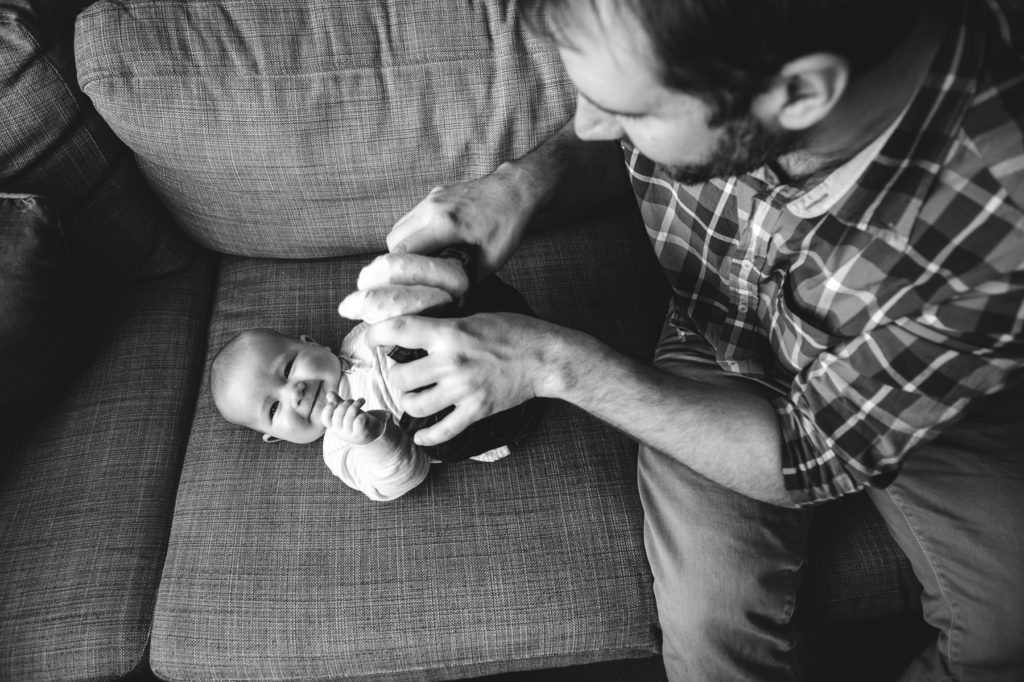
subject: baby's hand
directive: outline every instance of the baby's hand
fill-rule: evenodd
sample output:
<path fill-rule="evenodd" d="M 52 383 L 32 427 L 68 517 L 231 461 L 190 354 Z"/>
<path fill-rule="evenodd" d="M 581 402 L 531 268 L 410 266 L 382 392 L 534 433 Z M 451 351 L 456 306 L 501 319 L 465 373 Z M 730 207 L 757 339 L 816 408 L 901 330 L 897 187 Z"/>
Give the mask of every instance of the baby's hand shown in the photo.
<path fill-rule="evenodd" d="M 356 400 L 348 399 L 342 401 L 336 392 L 328 392 L 327 404 L 322 413 L 322 421 L 326 428 L 334 430 L 344 440 L 353 445 L 363 445 L 371 442 L 380 436 L 384 428 L 384 423 L 375 416 L 362 410 L 365 400 L 361 398 Z"/>

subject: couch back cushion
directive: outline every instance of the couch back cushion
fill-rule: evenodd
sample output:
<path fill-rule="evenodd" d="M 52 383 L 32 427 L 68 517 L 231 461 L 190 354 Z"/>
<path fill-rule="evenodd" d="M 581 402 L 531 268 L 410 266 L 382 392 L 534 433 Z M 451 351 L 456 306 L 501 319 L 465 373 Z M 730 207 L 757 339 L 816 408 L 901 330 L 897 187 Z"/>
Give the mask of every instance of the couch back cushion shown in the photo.
<path fill-rule="evenodd" d="M 185 2 L 100 0 L 80 15 L 75 30 L 80 85 L 112 128 L 135 151 L 145 174 L 192 238 L 211 248 L 231 254 L 276 257 L 320 257 L 381 251 L 391 225 L 434 186 L 483 175 L 505 160 L 525 153 L 570 118 L 574 99 L 555 50 L 527 34 L 506 0 L 460 3 L 437 0 L 192 0 Z"/>
<path fill-rule="evenodd" d="M 54 20 L 54 3 L 37 7 L 28 0 L 9 0 L 0 7 L 0 192 L 40 195 L 54 209 L 64 231 L 72 267 L 81 282 L 109 284 L 177 271 L 192 261 L 196 247 L 178 229 L 141 176 L 127 147 L 112 133 L 77 87 L 69 23 L 64 27 Z"/>

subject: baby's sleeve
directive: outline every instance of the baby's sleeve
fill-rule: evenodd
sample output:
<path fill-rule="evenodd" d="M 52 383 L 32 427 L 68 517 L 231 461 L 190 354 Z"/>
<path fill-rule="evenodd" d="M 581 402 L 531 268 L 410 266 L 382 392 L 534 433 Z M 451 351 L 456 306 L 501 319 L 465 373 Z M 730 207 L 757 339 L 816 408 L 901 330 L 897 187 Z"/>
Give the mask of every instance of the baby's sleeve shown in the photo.
<path fill-rule="evenodd" d="M 386 501 L 398 498 L 422 483 L 429 471 L 430 459 L 415 445 L 410 436 L 402 431 L 392 419 L 388 419 L 381 435 L 371 443 L 355 446 L 346 442 L 329 430 L 325 434 L 323 444 L 323 454 L 325 462 L 332 473 L 350 487 L 360 491 L 373 500 Z"/>

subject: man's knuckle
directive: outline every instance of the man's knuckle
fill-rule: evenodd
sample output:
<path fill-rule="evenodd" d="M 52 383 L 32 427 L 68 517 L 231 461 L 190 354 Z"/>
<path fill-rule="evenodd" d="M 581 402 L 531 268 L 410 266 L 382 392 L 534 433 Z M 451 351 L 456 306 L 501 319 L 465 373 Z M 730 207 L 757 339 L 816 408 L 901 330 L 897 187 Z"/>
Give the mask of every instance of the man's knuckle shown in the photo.
<path fill-rule="evenodd" d="M 495 401 L 489 394 L 479 389 L 474 395 L 474 401 L 473 399 L 474 408 L 472 411 L 474 418 L 478 419 L 493 413 Z"/>
<path fill-rule="evenodd" d="M 422 414 L 422 407 L 419 394 L 413 393 L 405 395 L 401 401 L 401 406 L 405 412 L 414 417 L 426 416 Z"/>

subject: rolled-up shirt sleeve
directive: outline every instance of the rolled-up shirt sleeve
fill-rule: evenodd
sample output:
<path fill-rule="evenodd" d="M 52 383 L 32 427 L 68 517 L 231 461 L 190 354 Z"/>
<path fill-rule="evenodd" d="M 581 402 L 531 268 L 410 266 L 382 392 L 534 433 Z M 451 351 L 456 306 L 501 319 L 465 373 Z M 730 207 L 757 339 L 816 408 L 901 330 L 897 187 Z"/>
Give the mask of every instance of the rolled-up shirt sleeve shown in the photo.
<path fill-rule="evenodd" d="M 906 455 L 939 435 L 942 430 L 962 417 L 974 400 L 1024 382 L 1024 341 L 1020 336 L 1021 291 L 995 297 L 979 296 L 950 303 L 915 318 L 898 319 L 820 354 L 795 379 L 788 394 L 773 400 L 783 435 L 783 481 L 794 502 L 801 505 L 818 503 L 860 490 L 869 485 L 884 486 L 896 476 Z M 976 332 L 979 309 L 993 321 L 1002 319 L 1005 334 Z M 963 321 L 972 331 L 959 331 L 949 324 Z"/>

